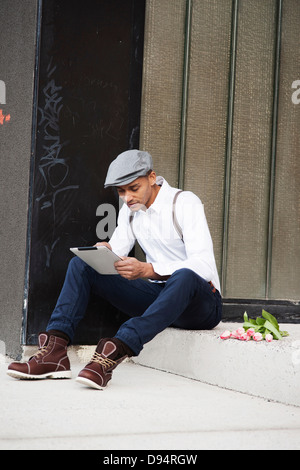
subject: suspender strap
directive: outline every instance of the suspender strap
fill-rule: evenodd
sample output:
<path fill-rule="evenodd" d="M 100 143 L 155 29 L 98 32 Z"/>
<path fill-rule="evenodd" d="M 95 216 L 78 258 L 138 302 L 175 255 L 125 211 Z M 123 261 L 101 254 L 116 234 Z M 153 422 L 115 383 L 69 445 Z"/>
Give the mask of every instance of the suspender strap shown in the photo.
<path fill-rule="evenodd" d="M 175 229 L 177 232 L 181 240 L 183 241 L 183 235 L 181 227 L 176 216 L 176 202 L 179 195 L 182 191 L 183 190 L 179 190 L 175 195 L 173 200 L 172 213 L 173 224 Z"/>
<path fill-rule="evenodd" d="M 134 215 L 132 212 L 129 217 L 129 222 L 133 236 L 134 236 L 135 239 L 136 237 L 133 230 L 133 225 L 132 221 L 133 222 Z"/>

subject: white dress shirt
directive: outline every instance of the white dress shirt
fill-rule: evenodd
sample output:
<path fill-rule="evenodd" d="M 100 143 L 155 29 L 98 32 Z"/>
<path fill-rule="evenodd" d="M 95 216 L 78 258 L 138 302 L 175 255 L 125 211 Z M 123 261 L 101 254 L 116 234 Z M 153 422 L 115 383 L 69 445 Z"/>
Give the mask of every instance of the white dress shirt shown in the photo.
<path fill-rule="evenodd" d="M 182 268 L 189 268 L 206 280 L 212 282 L 220 292 L 220 284 L 214 254 L 212 241 L 204 211 L 204 206 L 198 197 L 193 192 L 185 191 L 178 196 L 175 209 L 177 218 L 183 234 L 183 240 L 181 239 L 174 226 L 172 218 L 172 208 L 174 196 L 179 189 L 171 187 L 164 178 L 158 176 L 156 182 L 161 187 L 154 202 L 148 209 L 144 208 L 134 213 L 134 216 L 131 227 L 130 222 L 131 211 L 125 203 L 119 211 L 118 224 L 109 242 L 114 252 L 120 256 L 127 256 L 137 239 L 146 256 L 147 262 L 152 264 L 155 273 L 162 276 L 167 276 Z"/>

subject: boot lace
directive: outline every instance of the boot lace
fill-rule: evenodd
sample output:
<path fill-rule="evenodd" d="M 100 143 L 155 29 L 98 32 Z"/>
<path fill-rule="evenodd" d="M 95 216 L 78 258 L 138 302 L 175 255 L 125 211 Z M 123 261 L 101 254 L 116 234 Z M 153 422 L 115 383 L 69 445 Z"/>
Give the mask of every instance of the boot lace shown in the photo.
<path fill-rule="evenodd" d="M 102 355 L 96 352 L 95 351 L 92 357 L 91 362 L 95 362 L 99 364 L 105 369 L 106 369 L 115 365 L 117 363 L 111 359 L 103 357 Z"/>
<path fill-rule="evenodd" d="M 32 356 L 32 358 L 34 357 L 38 358 L 39 356 L 43 356 L 47 351 L 47 346 L 42 346 L 44 347 L 39 348 L 37 352 Z"/>

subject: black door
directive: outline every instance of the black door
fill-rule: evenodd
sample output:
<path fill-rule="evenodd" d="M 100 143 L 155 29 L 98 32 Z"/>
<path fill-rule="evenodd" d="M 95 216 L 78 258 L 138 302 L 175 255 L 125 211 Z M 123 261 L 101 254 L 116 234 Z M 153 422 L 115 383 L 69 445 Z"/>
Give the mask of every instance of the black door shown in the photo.
<path fill-rule="evenodd" d="M 48 0 L 39 2 L 36 73 L 36 82 L 34 98 L 33 147 L 31 175 L 31 191 L 29 205 L 28 244 L 24 310 L 23 343 L 35 345 L 39 331 L 45 329 L 63 283 L 67 265 L 72 256 L 69 248 L 73 246 L 85 246 L 100 241 L 96 231 L 97 226 L 106 215 L 105 211 L 96 211 L 103 204 L 109 204 L 118 210 L 118 198 L 112 189 L 103 190 L 103 185 L 109 164 L 120 152 L 139 146 L 139 130 L 145 0 Z M 85 319 L 78 329 L 74 343 L 95 344 L 100 336 L 114 334 L 125 317 L 102 300 L 91 298 Z M 100 240 L 105 240 L 110 235 L 104 224 Z"/>

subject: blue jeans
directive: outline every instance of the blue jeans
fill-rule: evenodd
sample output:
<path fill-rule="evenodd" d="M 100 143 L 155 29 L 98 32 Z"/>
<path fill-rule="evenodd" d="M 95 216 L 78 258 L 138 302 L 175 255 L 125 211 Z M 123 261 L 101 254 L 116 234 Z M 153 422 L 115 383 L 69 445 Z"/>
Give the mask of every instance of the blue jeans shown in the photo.
<path fill-rule="evenodd" d="M 91 292 L 95 293 L 109 302 L 130 317 L 119 329 L 115 337 L 121 340 L 131 348 L 135 355 L 139 354 L 145 344 L 166 328 L 170 326 L 185 329 L 212 329 L 220 322 L 222 313 L 222 300 L 218 291 L 213 292 L 211 285 L 191 270 L 187 269 L 181 269 L 173 273 L 165 283 L 153 283 L 146 280 L 140 279 L 130 281 L 118 275 L 100 275 L 79 258 L 75 256 L 69 263 L 64 284 L 54 310 L 48 323 L 47 330 L 55 329 L 64 332 L 72 341 L 77 325 L 84 316 Z"/>

